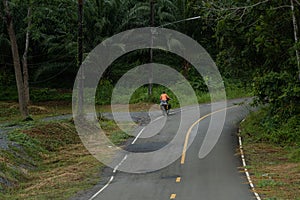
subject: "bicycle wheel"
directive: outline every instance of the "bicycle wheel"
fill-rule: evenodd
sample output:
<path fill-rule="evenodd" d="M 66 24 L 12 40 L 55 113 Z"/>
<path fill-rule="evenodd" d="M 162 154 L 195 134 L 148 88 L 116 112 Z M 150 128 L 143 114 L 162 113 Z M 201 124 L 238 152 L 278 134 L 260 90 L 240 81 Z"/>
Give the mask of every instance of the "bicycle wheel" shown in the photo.
<path fill-rule="evenodd" d="M 168 111 L 164 105 L 161 105 L 162 114 L 165 116 L 168 115 Z"/>

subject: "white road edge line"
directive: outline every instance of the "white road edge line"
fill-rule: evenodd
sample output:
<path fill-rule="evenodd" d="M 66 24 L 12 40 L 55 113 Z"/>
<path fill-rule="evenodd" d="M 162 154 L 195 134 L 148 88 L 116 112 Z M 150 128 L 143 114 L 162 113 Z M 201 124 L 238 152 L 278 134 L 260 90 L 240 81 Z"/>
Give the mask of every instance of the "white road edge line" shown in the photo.
<path fill-rule="evenodd" d="M 252 181 L 249 173 L 247 168 L 244 152 L 243 150 L 242 137 L 239 135 L 239 147 L 242 161 L 244 170 L 245 173 L 250 186 L 257 200 L 261 200 L 260 196 L 259 195 L 256 191 L 255 187 Z M 239 128 L 239 130 L 239 134 L 241 131 Z M 245 119 L 242 120 L 242 121 L 243 122 Z"/>
<path fill-rule="evenodd" d="M 114 168 L 113 173 L 116 173 L 117 169 L 121 166 L 123 162 L 127 159 L 128 155 L 125 155 L 124 157 L 118 165 Z"/>
<path fill-rule="evenodd" d="M 130 144 L 134 144 L 140 136 L 144 130 L 145 128 L 144 126 L 135 138 L 133 142 Z"/>
<path fill-rule="evenodd" d="M 101 193 L 110 185 L 114 178 L 114 176 L 112 176 L 108 182 L 108 183 L 92 196 L 89 200 L 93 200 L 96 197 Z M 124 157 L 118 165 L 114 168 L 113 173 L 116 173 L 117 170 L 126 159 L 127 159 L 128 155 L 125 155 Z M 134 144 L 140 136 L 144 130 L 146 128 L 144 127 L 143 127 L 134 140 L 131 144 Z M 162 118 L 163 117 L 165 116 L 160 116 L 158 117 L 151 122 L 157 121 L 157 120 Z M 172 112 L 174 113 L 181 112 L 185 110 L 186 109 L 181 109 L 177 111 Z"/>
<path fill-rule="evenodd" d="M 114 178 L 114 176 L 112 176 L 106 185 L 103 187 L 88 200 L 93 200 L 97 195 L 98 197 L 98 193 L 99 195 L 103 190 L 107 188 L 113 180 Z"/>
<path fill-rule="evenodd" d="M 152 123 L 164 117 L 165 116 L 162 116 L 158 117 L 152 121 Z M 174 113 L 176 113 L 175 111 Z"/>

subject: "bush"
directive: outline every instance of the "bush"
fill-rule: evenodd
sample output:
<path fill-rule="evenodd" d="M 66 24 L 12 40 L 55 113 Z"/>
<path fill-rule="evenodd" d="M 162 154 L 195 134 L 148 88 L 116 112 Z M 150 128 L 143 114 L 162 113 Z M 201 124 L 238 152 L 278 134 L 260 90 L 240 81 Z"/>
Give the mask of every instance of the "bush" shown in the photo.
<path fill-rule="evenodd" d="M 18 95 L 16 86 L 0 86 L 1 93 L 0 94 L 0 100 L 3 101 L 14 101 L 18 100 Z"/>
<path fill-rule="evenodd" d="M 98 105 L 103 105 L 110 104 L 111 100 L 111 96 L 113 91 L 113 86 L 111 82 L 107 80 L 101 80 L 97 88 L 95 99 L 95 103 Z"/>
<path fill-rule="evenodd" d="M 280 120 L 286 120 L 285 121 L 294 115 L 300 113 L 300 107 L 299 103 L 300 99 L 300 83 L 296 77 L 286 72 L 279 73 L 277 72 L 270 72 L 261 77 L 254 78 L 254 94 L 257 98 L 256 99 L 256 104 L 264 104 L 262 105 L 268 104 L 270 109 L 269 116 L 276 120 L 276 118 Z"/>
<path fill-rule="evenodd" d="M 242 132 L 243 136 L 248 137 L 255 142 L 261 141 L 265 142 L 269 142 L 283 146 L 300 147 L 300 115 L 296 115 L 289 118 L 286 122 L 274 119 L 274 118 L 269 116 L 269 107 L 266 107 L 257 112 L 251 113 L 248 117 L 246 121 L 242 125 Z"/>
<path fill-rule="evenodd" d="M 34 102 L 51 101 L 71 101 L 72 97 L 72 92 L 67 90 L 63 90 L 46 88 L 32 88 L 30 91 L 30 100 Z"/>

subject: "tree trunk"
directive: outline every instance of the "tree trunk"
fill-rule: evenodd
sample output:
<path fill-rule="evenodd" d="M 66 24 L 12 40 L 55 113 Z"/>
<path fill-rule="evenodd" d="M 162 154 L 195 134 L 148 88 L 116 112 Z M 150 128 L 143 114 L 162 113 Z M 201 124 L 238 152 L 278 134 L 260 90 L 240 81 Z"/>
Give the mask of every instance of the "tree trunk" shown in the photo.
<path fill-rule="evenodd" d="M 29 117 L 28 107 L 27 106 L 25 98 L 24 86 L 20 61 L 16 36 L 14 30 L 12 17 L 9 9 L 8 2 L 7 0 L 3 0 L 4 7 L 5 11 L 5 19 L 10 40 L 14 66 L 16 81 L 18 93 L 19 103 L 20 112 L 21 112 L 23 118 L 25 119 Z"/>
<path fill-rule="evenodd" d="M 152 95 L 153 85 L 153 71 L 152 66 L 150 66 L 149 73 L 149 79 L 148 92 L 148 96 L 151 96 Z M 150 0 L 150 26 L 153 27 L 154 27 L 154 1 L 152 0 Z M 149 63 L 152 63 L 153 61 L 153 47 L 152 49 L 153 41 L 153 37 L 151 33 L 151 47 L 149 51 Z"/>
<path fill-rule="evenodd" d="M 184 60 L 183 63 L 183 75 L 187 80 L 188 78 L 188 72 L 190 68 L 190 65 L 188 61 Z"/>
<path fill-rule="evenodd" d="M 293 21 L 294 35 L 295 43 L 297 46 L 298 41 L 298 28 L 296 19 L 295 15 L 294 6 L 293 0 L 291 0 L 291 5 L 292 13 Z M 296 54 L 297 63 L 298 71 L 299 75 L 298 75 L 299 77 L 298 77 L 300 81 L 300 60 L 299 52 L 296 46 L 295 52 Z"/>
<path fill-rule="evenodd" d="M 29 88 L 29 81 L 28 65 L 28 61 L 27 57 L 29 48 L 29 38 L 30 34 L 31 20 L 31 8 L 29 5 L 27 17 L 28 19 L 28 23 L 26 35 L 26 39 L 24 52 L 23 57 L 23 73 L 24 89 L 25 101 L 26 105 L 29 105 L 30 101 Z"/>
<path fill-rule="evenodd" d="M 84 70 L 81 66 L 81 65 L 83 61 L 83 0 L 78 0 L 78 58 L 77 62 L 79 70 L 78 90 L 78 114 L 79 116 L 83 114 L 83 106 L 84 102 L 83 97 L 84 89 Z"/>

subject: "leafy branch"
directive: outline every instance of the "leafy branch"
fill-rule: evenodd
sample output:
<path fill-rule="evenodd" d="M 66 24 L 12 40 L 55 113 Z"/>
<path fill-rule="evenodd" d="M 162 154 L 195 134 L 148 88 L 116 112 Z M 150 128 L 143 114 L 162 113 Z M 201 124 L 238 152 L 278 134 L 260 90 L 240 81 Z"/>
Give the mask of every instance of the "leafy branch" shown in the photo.
<path fill-rule="evenodd" d="M 222 7 L 218 7 L 216 6 L 219 10 L 223 11 L 234 10 L 239 10 L 244 9 L 244 10 L 258 6 L 265 3 L 269 2 L 271 0 L 264 0 L 266 1 L 259 2 L 252 5 L 247 6 L 235 7 L 226 8 Z"/>

